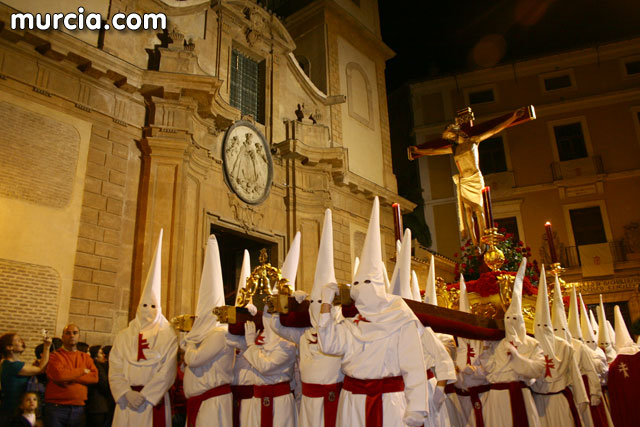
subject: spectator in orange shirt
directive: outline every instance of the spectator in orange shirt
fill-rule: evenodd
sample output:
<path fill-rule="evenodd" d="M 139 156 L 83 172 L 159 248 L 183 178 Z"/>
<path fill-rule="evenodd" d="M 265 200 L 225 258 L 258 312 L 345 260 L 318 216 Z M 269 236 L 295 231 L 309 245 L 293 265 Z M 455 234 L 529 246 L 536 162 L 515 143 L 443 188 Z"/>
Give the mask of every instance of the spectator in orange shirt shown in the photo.
<path fill-rule="evenodd" d="M 77 345 L 79 338 L 79 327 L 74 324 L 69 324 L 64 328 L 62 337 L 63 347 L 50 355 L 49 363 L 47 369 L 47 375 L 48 381 L 45 392 L 45 426 L 50 427 L 85 427 L 85 415 L 84 406 L 87 399 L 87 385 L 98 383 L 98 372 L 89 354 L 77 350 Z"/>

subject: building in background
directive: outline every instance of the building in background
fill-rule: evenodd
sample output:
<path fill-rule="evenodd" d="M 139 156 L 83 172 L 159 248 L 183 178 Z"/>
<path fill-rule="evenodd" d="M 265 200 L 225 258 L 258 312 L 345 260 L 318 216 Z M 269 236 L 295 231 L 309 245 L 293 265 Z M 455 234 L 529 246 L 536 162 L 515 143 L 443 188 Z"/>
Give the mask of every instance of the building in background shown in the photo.
<path fill-rule="evenodd" d="M 404 103 L 409 119 L 391 117 L 394 160 L 400 194 L 424 206 L 424 219 L 429 228 L 433 250 L 450 257 L 460 250 L 455 187 L 451 178 L 457 171 L 451 156 L 425 156 L 411 163 L 406 160 L 406 147 L 439 137 L 447 124 L 453 123 L 456 111 L 470 105 L 478 123 L 513 111 L 522 106 L 534 104 L 537 116 L 535 121 L 507 129 L 497 136 L 480 143 L 480 165 L 486 184 L 492 188 L 493 211 L 496 222 L 531 247 L 534 258 L 548 265 L 550 261 L 544 226 L 546 220 L 552 223 L 561 264 L 567 269 L 563 276 L 567 282 L 576 282 L 589 305 L 595 303 L 602 292 L 611 317 L 613 303 L 620 304 L 629 325 L 640 316 L 640 156 L 640 39 L 636 38 L 583 49 L 520 61 L 505 65 L 407 84 L 390 95 L 390 105 L 401 108 Z M 410 192 L 421 188 L 423 201 Z M 419 175 L 419 188 L 411 176 Z"/>
<path fill-rule="evenodd" d="M 384 70 L 386 60 L 394 54 L 381 40 L 377 0 L 277 1 L 268 3 L 279 16 L 251 0 L 111 0 L 32 2 L 9 0 L 0 5 L 0 258 L 0 322 L 4 330 L 16 330 L 34 346 L 43 327 L 57 335 L 68 320 L 79 325 L 83 340 L 93 344 L 110 344 L 115 333 L 125 327 L 135 308 L 160 229 L 164 229 L 162 260 L 163 310 L 167 317 L 194 312 L 205 246 L 209 233 L 215 233 L 220 243 L 227 296 L 233 300 L 243 249 L 250 248 L 255 266 L 260 248 L 267 247 L 273 264 L 280 264 L 296 231 L 303 232 L 297 288 L 309 290 L 313 279 L 320 229 L 326 207 L 333 210 L 337 280 L 350 282 L 353 262 L 363 243 L 373 196 L 380 196 L 385 261 L 395 256 L 392 203 L 399 201 L 405 211 L 411 211 L 414 205 L 398 196 L 392 165 Z M 167 30 L 109 31 L 67 31 L 11 30 L 10 15 L 16 11 L 34 13 L 75 12 L 82 6 L 85 14 L 100 13 L 107 23 L 117 13 L 165 13 L 168 23 Z"/>

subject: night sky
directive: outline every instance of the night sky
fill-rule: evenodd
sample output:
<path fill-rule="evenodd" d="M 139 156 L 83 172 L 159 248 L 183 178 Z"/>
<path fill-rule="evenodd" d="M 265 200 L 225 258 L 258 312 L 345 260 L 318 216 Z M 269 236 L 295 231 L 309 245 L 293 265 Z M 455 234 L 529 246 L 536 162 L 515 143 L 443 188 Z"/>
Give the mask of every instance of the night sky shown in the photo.
<path fill-rule="evenodd" d="M 387 87 L 391 91 L 409 80 L 417 80 L 493 66 L 511 61 L 592 46 L 605 42 L 640 36 L 640 0 L 451 0 L 447 1 L 419 0 L 379 0 L 382 35 L 384 42 L 396 52 L 396 57 L 387 62 Z"/>

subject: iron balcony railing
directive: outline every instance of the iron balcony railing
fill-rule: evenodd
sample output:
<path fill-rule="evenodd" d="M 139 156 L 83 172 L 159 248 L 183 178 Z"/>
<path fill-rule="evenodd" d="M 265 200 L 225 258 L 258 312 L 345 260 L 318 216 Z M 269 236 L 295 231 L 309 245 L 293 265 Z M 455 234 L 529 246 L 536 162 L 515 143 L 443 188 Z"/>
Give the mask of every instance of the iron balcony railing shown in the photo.
<path fill-rule="evenodd" d="M 582 266 L 580 258 L 579 246 L 564 247 L 564 260 L 562 261 L 563 267 L 569 268 L 574 267 L 578 267 Z M 614 263 L 626 261 L 626 254 L 623 242 L 623 240 L 608 242 L 612 257 Z"/>

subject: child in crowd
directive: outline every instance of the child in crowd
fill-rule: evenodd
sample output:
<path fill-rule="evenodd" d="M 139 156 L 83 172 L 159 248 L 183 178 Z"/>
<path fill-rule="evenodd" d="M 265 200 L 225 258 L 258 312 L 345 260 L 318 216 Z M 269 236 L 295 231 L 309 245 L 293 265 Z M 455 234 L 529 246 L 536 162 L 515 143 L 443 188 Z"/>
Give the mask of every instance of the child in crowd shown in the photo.
<path fill-rule="evenodd" d="M 18 407 L 20 414 L 16 415 L 9 423 L 9 427 L 36 427 L 36 412 L 38 408 L 38 397 L 36 392 L 24 392 L 21 398 L 19 407 Z"/>

